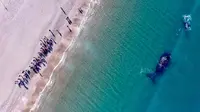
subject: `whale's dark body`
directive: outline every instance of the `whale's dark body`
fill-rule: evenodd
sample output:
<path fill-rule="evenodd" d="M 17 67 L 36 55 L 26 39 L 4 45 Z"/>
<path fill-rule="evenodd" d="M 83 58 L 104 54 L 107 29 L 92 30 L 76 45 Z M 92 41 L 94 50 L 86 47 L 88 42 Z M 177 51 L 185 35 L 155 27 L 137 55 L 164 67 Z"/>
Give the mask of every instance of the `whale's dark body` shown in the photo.
<path fill-rule="evenodd" d="M 166 69 L 169 65 L 171 60 L 171 53 L 170 53 L 164 52 L 166 53 L 163 53 L 160 57 L 159 61 L 156 66 L 155 71 L 152 73 L 147 74 L 147 78 L 148 77 L 153 81 L 151 82 L 155 83 L 156 78 L 163 74 Z"/>

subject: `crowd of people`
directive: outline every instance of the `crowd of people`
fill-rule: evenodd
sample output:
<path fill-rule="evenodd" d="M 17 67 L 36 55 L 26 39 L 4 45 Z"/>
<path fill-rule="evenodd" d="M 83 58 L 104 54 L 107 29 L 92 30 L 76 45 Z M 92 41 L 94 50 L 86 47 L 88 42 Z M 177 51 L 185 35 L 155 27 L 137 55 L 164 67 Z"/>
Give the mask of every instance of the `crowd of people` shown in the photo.
<path fill-rule="evenodd" d="M 25 89 L 28 89 L 27 85 L 28 85 L 30 80 L 32 76 L 31 73 L 32 73 L 31 70 L 35 73 L 32 74 L 39 74 L 42 78 L 42 74 L 40 72 L 42 66 L 46 66 L 47 65 L 47 61 L 45 59 L 48 55 L 50 53 L 53 51 L 53 45 L 56 44 L 55 39 L 54 41 L 55 35 L 52 30 L 49 29 L 49 31 L 52 35 L 52 37 L 51 38 L 47 38 L 45 35 L 40 41 L 40 43 L 41 47 L 37 57 L 33 57 L 33 61 L 32 59 L 31 64 L 29 67 L 29 69 L 25 70 L 24 69 L 18 77 L 16 82 L 15 80 L 15 84 L 17 84 L 21 89 L 22 85 Z M 73 24 L 72 23 L 72 22 L 69 17 L 66 17 L 66 21 L 67 20 L 69 25 Z M 83 12 L 83 11 L 80 7 L 79 10 L 78 8 L 80 14 L 84 13 Z M 62 7 L 60 7 L 63 13 L 66 15 L 66 13 Z M 67 25 L 68 30 L 71 32 L 72 32 L 72 29 Z M 62 34 L 57 30 L 56 31 L 62 38 Z"/>
<path fill-rule="evenodd" d="M 30 80 L 32 76 L 31 75 L 31 69 L 34 73 L 35 74 L 39 74 L 42 78 L 42 73 L 41 75 L 40 71 L 42 67 L 42 66 L 46 66 L 47 64 L 46 58 L 50 52 L 51 53 L 53 50 L 53 45 L 56 44 L 55 39 L 54 41 L 55 36 L 53 32 L 50 30 L 49 29 L 50 34 L 51 32 L 53 37 L 49 38 L 48 39 L 45 35 L 40 41 L 40 43 L 41 47 L 37 57 L 33 57 L 33 61 L 32 59 L 31 64 L 29 67 L 29 69 L 25 70 L 22 71 L 17 80 L 16 82 L 15 80 L 15 84 L 17 84 L 21 89 L 22 85 L 25 89 L 28 89 L 27 85 L 29 84 L 29 80 Z"/>

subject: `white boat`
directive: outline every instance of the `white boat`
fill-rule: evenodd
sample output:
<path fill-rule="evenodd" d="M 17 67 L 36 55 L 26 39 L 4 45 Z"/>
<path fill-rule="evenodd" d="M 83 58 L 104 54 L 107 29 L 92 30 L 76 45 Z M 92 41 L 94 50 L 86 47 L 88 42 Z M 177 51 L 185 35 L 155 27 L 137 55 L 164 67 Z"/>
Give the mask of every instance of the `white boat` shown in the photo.
<path fill-rule="evenodd" d="M 192 19 L 191 15 L 183 15 L 183 20 L 184 26 L 186 30 L 191 30 L 191 23 Z"/>

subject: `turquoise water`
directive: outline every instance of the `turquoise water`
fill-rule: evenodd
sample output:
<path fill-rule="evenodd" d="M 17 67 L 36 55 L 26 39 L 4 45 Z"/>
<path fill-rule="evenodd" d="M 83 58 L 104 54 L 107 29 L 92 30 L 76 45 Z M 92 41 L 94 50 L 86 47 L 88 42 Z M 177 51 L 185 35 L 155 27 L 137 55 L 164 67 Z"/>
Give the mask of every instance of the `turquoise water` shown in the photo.
<path fill-rule="evenodd" d="M 197 12 L 200 12 L 200 4 L 198 0 L 115 0 L 102 0 L 99 7 L 90 23 L 87 24 L 87 28 L 82 32 L 76 44 L 79 43 L 79 47 L 74 48 L 74 59 L 72 60 L 73 68 L 73 74 L 61 95 L 56 107 L 56 112 L 200 112 L 200 87 L 198 86 L 200 83 L 199 68 L 198 63 L 200 62 L 198 49 L 200 48 L 199 40 L 200 16 Z M 155 86 L 146 78 L 145 74 L 152 71 L 160 55 L 164 51 L 172 51 L 172 64 L 161 78 Z M 182 27 L 181 20 L 181 16 L 186 13 L 191 13 L 193 18 L 192 31 L 186 33 L 184 30 L 178 31 Z"/>

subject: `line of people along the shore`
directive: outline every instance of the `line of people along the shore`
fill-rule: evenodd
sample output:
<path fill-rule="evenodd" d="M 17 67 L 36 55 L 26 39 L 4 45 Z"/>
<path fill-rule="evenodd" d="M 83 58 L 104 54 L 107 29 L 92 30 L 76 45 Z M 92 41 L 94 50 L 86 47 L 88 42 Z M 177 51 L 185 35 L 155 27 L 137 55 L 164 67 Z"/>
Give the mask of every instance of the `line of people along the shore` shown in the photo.
<path fill-rule="evenodd" d="M 53 37 L 49 38 L 48 38 L 45 36 L 42 40 L 41 38 L 40 43 L 41 47 L 37 57 L 33 57 L 33 60 L 31 61 L 31 65 L 29 65 L 29 69 L 25 70 L 23 70 L 21 74 L 19 76 L 17 80 L 16 82 L 15 80 L 15 84 L 17 84 L 21 89 L 22 85 L 25 89 L 28 89 L 27 85 L 29 84 L 29 80 L 31 79 L 31 69 L 34 73 L 35 74 L 39 74 L 42 78 L 42 74 L 40 72 L 41 68 L 47 65 L 46 57 L 49 56 L 47 55 L 53 51 L 53 45 L 57 43 L 55 42 L 54 38 L 52 38 L 55 37 L 55 36 L 51 30 L 48 31 L 51 32 L 53 36 Z"/>
<path fill-rule="evenodd" d="M 28 85 L 30 80 L 31 80 L 31 70 L 35 73 L 33 74 L 38 74 L 42 77 L 43 77 L 41 73 L 40 72 L 42 66 L 46 66 L 47 64 L 47 62 L 45 58 L 49 55 L 48 54 L 52 52 L 53 50 L 53 45 L 56 44 L 55 40 L 54 40 L 56 36 L 55 35 L 52 30 L 49 29 L 49 31 L 53 37 L 49 38 L 48 39 L 45 35 L 40 41 L 40 43 L 41 47 L 37 57 L 33 57 L 33 61 L 32 59 L 31 64 L 29 67 L 29 69 L 25 70 L 24 69 L 18 77 L 16 82 L 15 80 L 15 84 L 17 84 L 21 89 L 22 85 L 25 89 L 28 89 Z M 69 17 L 66 17 L 66 21 L 67 20 L 69 25 L 73 24 L 72 23 L 72 22 Z M 63 8 L 61 6 L 60 8 L 65 15 L 67 15 Z M 83 11 L 80 7 L 79 10 L 78 8 L 79 12 L 79 13 L 83 14 Z M 62 34 L 58 31 L 60 30 L 56 30 L 56 31 L 62 38 Z M 70 32 L 72 32 L 72 30 L 68 25 L 67 27 Z"/>

